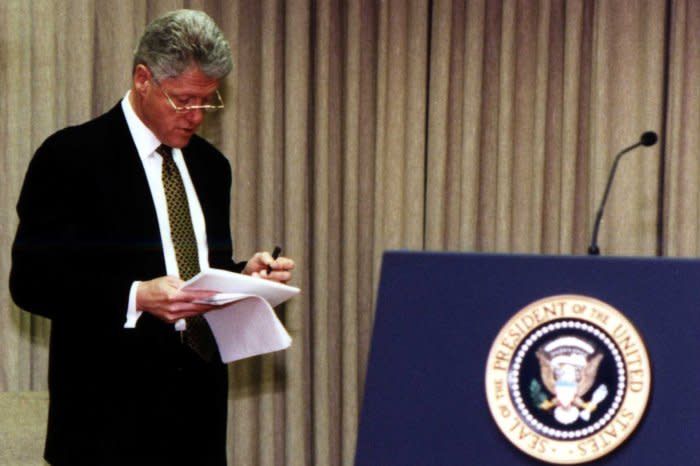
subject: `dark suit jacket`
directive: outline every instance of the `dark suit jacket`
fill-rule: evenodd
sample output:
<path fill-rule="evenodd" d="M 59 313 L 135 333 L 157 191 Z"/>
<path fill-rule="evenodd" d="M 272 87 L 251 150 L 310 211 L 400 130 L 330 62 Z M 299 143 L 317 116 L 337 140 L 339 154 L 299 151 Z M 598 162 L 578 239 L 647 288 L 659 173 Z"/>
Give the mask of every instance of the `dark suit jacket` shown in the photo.
<path fill-rule="evenodd" d="M 219 362 L 205 363 L 183 346 L 173 327 L 144 312 L 135 329 L 123 329 L 130 286 L 134 280 L 149 280 L 166 274 L 156 215 L 147 179 L 119 104 L 105 114 L 83 125 L 66 128 L 49 137 L 35 153 L 27 172 L 17 209 L 20 221 L 13 248 L 10 288 L 16 304 L 26 310 L 52 319 L 49 370 L 50 407 L 45 457 L 50 463 L 72 465 L 225 465 L 227 386 L 227 368 Z M 182 151 L 204 212 L 211 267 L 240 271 L 241 265 L 232 261 L 229 213 L 231 174 L 226 157 L 197 135 Z"/>

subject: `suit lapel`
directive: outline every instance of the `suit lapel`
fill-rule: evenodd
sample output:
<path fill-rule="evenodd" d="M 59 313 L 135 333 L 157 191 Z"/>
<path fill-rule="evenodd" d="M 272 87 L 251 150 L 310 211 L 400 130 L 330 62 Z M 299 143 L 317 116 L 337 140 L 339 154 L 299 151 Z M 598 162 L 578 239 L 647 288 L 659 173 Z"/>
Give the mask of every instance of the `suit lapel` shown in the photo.
<path fill-rule="evenodd" d="M 118 105 L 105 115 L 106 127 L 110 128 L 110 137 L 106 139 L 104 154 L 99 156 L 103 159 L 99 169 L 105 173 L 103 189 L 107 190 L 105 199 L 109 199 L 112 205 L 104 207 L 110 209 L 114 228 L 119 230 L 123 236 L 122 240 L 126 241 L 142 250 L 147 250 L 149 259 L 143 264 L 150 274 L 165 275 L 165 267 L 157 215 L 144 169 L 121 108 Z"/>

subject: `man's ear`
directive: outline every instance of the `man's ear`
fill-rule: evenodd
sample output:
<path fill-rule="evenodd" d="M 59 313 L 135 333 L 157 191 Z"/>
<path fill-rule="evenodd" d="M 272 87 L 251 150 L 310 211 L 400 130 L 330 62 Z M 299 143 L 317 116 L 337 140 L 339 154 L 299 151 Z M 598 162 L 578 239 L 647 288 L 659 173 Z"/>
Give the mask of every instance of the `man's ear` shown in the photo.
<path fill-rule="evenodd" d="M 151 75 L 150 71 L 144 64 L 138 64 L 134 70 L 133 77 L 133 87 L 136 92 L 143 95 L 148 89 L 150 85 Z"/>

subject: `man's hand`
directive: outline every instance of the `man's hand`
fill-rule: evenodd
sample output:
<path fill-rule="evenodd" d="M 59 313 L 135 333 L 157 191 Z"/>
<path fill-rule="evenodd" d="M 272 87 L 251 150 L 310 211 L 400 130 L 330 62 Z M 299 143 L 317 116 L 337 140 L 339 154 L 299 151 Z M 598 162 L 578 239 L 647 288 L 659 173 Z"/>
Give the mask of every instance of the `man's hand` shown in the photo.
<path fill-rule="evenodd" d="M 136 308 L 140 311 L 149 312 L 165 322 L 174 323 L 179 319 L 201 314 L 218 307 L 214 305 L 196 303 L 193 301 L 205 299 L 216 294 L 215 291 L 192 290 L 188 291 L 178 289 L 184 282 L 175 276 L 166 276 L 147 281 L 141 282 L 138 287 L 136 299 Z"/>
<path fill-rule="evenodd" d="M 268 252 L 257 252 L 248 260 L 245 268 L 242 273 L 253 276 L 271 280 L 286 284 L 292 277 L 291 271 L 295 265 L 292 259 L 285 257 L 280 257 L 273 259 L 272 255 Z M 267 271 L 269 266 L 271 270 L 269 274 Z"/>

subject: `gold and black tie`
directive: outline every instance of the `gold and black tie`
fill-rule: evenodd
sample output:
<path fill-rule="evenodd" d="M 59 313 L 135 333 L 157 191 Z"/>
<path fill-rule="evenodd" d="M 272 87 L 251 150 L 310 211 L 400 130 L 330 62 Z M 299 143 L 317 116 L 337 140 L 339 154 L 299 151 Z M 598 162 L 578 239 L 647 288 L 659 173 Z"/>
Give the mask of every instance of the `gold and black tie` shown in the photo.
<path fill-rule="evenodd" d="M 165 145 L 161 145 L 155 150 L 163 157 L 162 172 L 162 180 L 166 199 L 170 228 L 180 277 L 183 281 L 190 279 L 200 271 L 197 244 L 184 185 L 178 168 L 172 156 L 172 149 Z M 206 319 L 200 315 L 186 319 L 188 329 L 184 332 L 183 341 L 205 360 L 210 361 L 216 352 L 216 344 Z"/>

